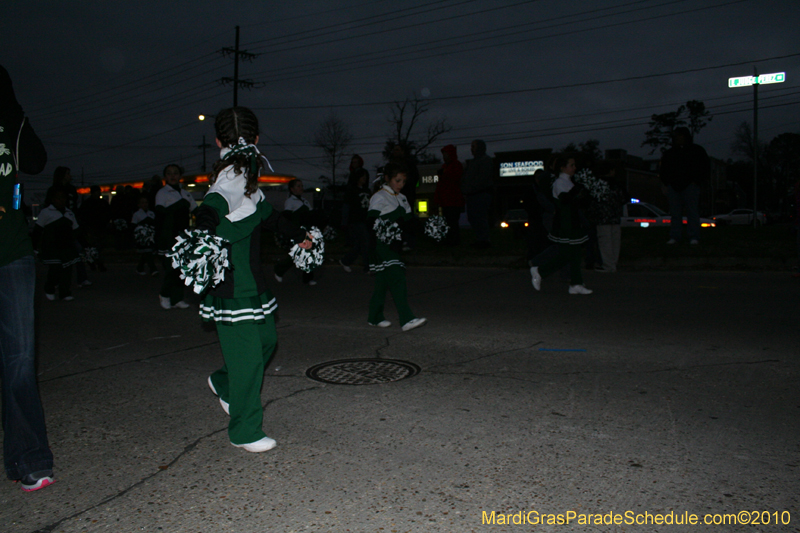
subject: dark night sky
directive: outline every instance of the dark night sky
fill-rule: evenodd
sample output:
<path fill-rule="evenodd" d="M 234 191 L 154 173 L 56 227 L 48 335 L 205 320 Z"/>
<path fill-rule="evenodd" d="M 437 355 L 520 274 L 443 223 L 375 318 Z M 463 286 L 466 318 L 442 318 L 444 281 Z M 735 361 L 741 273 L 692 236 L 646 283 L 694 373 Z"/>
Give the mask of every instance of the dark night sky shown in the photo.
<path fill-rule="evenodd" d="M 58 164 L 71 167 L 77 183 L 88 183 L 147 178 L 170 162 L 181 162 L 188 172 L 200 171 L 202 135 L 213 142 L 213 124 L 196 120 L 198 113 L 212 114 L 232 104 L 232 88 L 218 84 L 220 77 L 233 75 L 233 62 L 218 51 L 234 44 L 234 26 L 241 26 L 241 48 L 259 56 L 240 65 L 240 77 L 264 84 L 261 88 L 239 92 L 239 103 L 257 110 L 262 130 L 261 148 L 278 170 L 312 181 L 326 171 L 311 140 L 321 121 L 332 112 L 347 123 L 355 138 L 351 150 L 362 155 L 371 171 L 381 161 L 380 152 L 388 132 L 389 103 L 416 94 L 430 98 L 429 120 L 445 117 L 454 127 L 434 148 L 456 143 L 461 160 L 468 158 L 470 139 L 485 138 L 490 152 L 534 148 L 561 148 L 570 142 L 599 139 L 601 149 L 623 148 L 633 155 L 648 156 L 641 144 L 650 114 L 671 111 L 692 98 L 704 101 L 715 118 L 695 139 L 714 157 L 728 159 L 735 126 L 752 118 L 753 90 L 727 88 L 728 77 L 786 71 L 786 83 L 760 87 L 759 135 L 764 141 L 786 131 L 800 132 L 800 39 L 800 3 L 796 0 L 620 0 L 591 2 L 575 0 L 432 1 L 360 0 L 277 2 L 250 1 L 136 2 L 66 2 L 10 0 L 0 23 L 3 63 L 13 78 L 18 98 L 47 147 L 50 160 L 43 174 L 29 180 L 29 192 L 45 188 Z M 208 150 L 209 164 L 216 159 L 217 150 Z"/>

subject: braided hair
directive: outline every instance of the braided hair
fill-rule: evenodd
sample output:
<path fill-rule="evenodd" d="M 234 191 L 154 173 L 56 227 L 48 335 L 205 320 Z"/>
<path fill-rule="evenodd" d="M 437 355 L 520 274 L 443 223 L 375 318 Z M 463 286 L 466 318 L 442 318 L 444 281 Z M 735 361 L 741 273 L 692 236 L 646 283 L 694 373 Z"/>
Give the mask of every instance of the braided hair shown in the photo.
<path fill-rule="evenodd" d="M 220 142 L 223 148 L 235 149 L 242 138 L 248 145 L 254 144 L 259 134 L 258 119 L 250 109 L 243 107 L 235 107 L 222 110 L 216 115 L 215 126 L 216 137 Z M 225 159 L 221 159 L 213 165 L 210 181 L 213 184 L 221 171 L 233 164 L 235 175 L 244 173 L 246 180 L 245 193 L 248 198 L 258 190 L 258 177 L 264 168 L 264 160 L 256 150 L 250 150 L 237 153 L 230 153 Z"/>

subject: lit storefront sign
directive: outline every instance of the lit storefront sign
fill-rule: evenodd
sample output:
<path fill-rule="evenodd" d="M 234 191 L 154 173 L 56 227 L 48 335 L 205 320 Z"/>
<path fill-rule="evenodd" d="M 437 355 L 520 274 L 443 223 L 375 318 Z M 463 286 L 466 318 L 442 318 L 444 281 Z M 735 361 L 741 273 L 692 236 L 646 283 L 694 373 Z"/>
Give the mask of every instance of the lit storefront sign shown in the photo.
<path fill-rule="evenodd" d="M 532 161 L 501 162 L 499 172 L 500 177 L 532 176 L 537 169 L 544 169 L 544 165 L 543 161 Z"/>

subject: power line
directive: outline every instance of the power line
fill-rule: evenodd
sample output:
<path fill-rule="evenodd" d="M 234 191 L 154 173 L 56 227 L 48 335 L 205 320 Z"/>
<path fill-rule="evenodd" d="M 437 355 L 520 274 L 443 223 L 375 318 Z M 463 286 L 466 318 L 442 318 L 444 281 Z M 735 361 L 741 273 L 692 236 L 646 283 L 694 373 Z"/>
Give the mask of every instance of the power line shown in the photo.
<path fill-rule="evenodd" d="M 357 66 L 342 70 L 340 66 L 333 70 L 312 69 L 306 72 L 295 73 L 281 77 L 275 77 L 275 71 L 270 72 L 270 81 L 275 82 L 306 78 L 310 74 L 318 75 L 334 72 L 344 72 L 412 61 L 418 61 L 422 59 L 429 59 L 458 53 L 462 53 L 523 43 L 539 40 L 550 39 L 561 36 L 571 35 L 574 29 L 560 34 L 551 34 L 520 39 L 514 41 L 491 44 L 442 52 L 438 51 L 436 53 L 420 56 L 398 58 L 394 57 L 390 60 L 367 64 L 362 63 Z M 674 16 L 731 5 L 732 4 L 745 2 L 750 0 L 735 0 L 718 4 L 671 13 L 622 22 L 605 24 L 586 29 L 582 31 L 603 30 L 618 26 L 634 24 L 662 18 Z M 661 7 L 669 4 L 682 2 L 686 0 L 673 0 L 655 7 Z M 529 29 L 514 33 L 528 33 Z M 319 45 L 328 44 L 332 41 L 315 44 Z M 565 22 L 559 26 L 568 25 L 572 22 Z M 591 14 L 592 10 L 581 14 Z M 424 53 L 424 49 L 415 53 Z M 610 14 L 605 16 L 614 16 L 617 14 Z"/>
<path fill-rule="evenodd" d="M 466 40 L 466 42 L 475 42 L 475 37 L 481 35 L 502 32 L 506 32 L 502 37 L 519 33 L 528 33 L 532 29 L 512 30 L 503 28 L 499 29 L 486 30 L 458 36 L 391 48 L 371 51 L 333 60 L 338 61 L 352 60 L 361 57 L 375 55 L 386 56 L 390 54 L 403 52 L 410 49 L 422 47 L 428 47 L 416 52 L 423 52 L 427 49 L 437 48 L 444 42 L 456 40 Z M 450 22 L 454 19 L 484 14 L 492 11 L 514 7 L 539 0 L 528 0 L 516 4 L 501 6 L 439 19 L 411 24 L 397 28 L 392 28 L 388 31 L 405 30 L 425 25 L 436 24 L 443 22 Z M 643 3 L 651 0 L 638 0 L 627 4 L 603 8 L 595 9 L 575 14 L 566 15 L 529 23 L 525 26 L 543 26 L 547 27 L 550 22 L 563 19 L 570 19 L 570 25 L 574 16 L 589 15 L 612 9 Z M 341 38 L 305 45 L 274 50 L 270 53 L 274 53 L 290 51 L 311 46 L 324 46 L 337 42 L 384 34 L 385 30 L 379 30 L 374 32 L 348 36 Z M 318 61 L 301 65 L 294 65 L 282 69 L 272 70 L 267 73 L 271 76 L 295 69 L 312 68 L 321 63 L 327 63 L 331 61 Z M 664 4 L 655 7 L 683 2 L 688 0 L 672 0 Z M 607 16 L 615 16 L 621 13 L 615 13 Z M 339 69 L 342 64 L 336 65 Z M 514 27 L 519 27 L 518 22 Z"/>

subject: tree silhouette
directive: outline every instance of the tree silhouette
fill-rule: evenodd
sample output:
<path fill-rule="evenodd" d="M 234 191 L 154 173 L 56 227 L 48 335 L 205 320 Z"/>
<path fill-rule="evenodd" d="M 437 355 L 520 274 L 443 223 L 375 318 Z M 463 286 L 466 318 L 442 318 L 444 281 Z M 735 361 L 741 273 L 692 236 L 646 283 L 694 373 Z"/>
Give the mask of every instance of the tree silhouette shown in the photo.
<path fill-rule="evenodd" d="M 325 155 L 325 162 L 331 172 L 331 187 L 335 192 L 336 182 L 336 171 L 343 161 L 345 157 L 345 151 L 349 146 L 353 138 L 346 123 L 332 113 L 322 121 L 314 137 L 314 145 L 322 149 Z"/>
<path fill-rule="evenodd" d="M 418 162 L 434 162 L 439 161 L 436 157 L 426 151 L 438 137 L 452 130 L 452 126 L 447 122 L 446 118 L 441 118 L 427 125 L 425 132 L 421 137 L 414 130 L 419 127 L 420 118 L 430 110 L 428 102 L 421 100 L 416 94 L 411 98 L 406 98 L 403 102 L 395 101 L 391 108 L 391 117 L 388 121 L 391 125 L 391 130 L 383 151 L 384 158 L 388 161 L 393 147 L 398 144 L 403 147 L 405 153 Z"/>
<path fill-rule="evenodd" d="M 679 127 L 687 127 L 694 136 L 713 119 L 703 102 L 696 100 L 689 100 L 686 104 L 679 106 L 677 111 L 660 114 L 653 114 L 649 124 L 650 128 L 645 134 L 646 139 L 641 146 L 651 146 L 650 154 L 654 153 L 657 148 L 663 153 L 670 147 L 673 130 Z"/>

